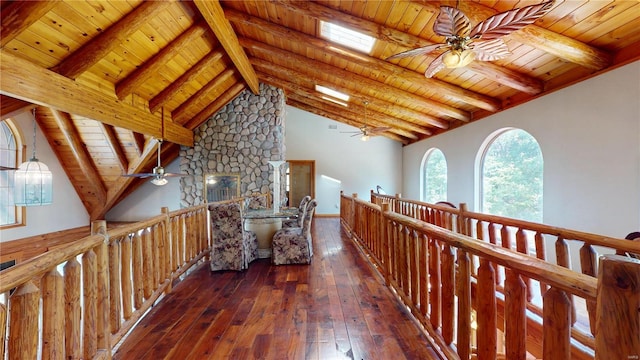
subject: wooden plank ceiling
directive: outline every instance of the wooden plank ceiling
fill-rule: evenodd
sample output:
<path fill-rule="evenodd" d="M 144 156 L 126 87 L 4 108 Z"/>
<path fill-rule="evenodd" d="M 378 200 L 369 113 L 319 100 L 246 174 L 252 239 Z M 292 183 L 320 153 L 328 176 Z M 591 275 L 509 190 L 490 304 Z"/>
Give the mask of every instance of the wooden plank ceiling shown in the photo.
<path fill-rule="evenodd" d="M 475 24 L 497 13 L 541 2 L 532 0 L 416 1 L 352 1 L 330 0 L 307 1 L 263 0 L 231 1 L 155 1 L 123 0 L 1 1 L 0 95 L 2 119 L 35 108 L 36 119 L 93 219 L 101 219 L 115 204 L 146 180 L 120 176 L 126 173 L 150 172 L 155 164 L 156 139 L 166 139 L 161 161 L 166 164 L 178 156 L 179 145 L 193 145 L 193 130 L 245 89 L 258 94 L 260 82 L 284 88 L 289 105 L 354 126 L 389 127 L 382 135 L 406 145 L 472 122 L 640 58 L 640 3 L 634 0 L 556 1 L 549 12 L 533 24 L 504 37 L 512 56 L 492 62 L 475 61 L 463 68 L 441 70 L 430 80 L 423 75 L 434 54 L 389 61 L 384 59 L 398 52 L 445 41 L 432 30 L 441 5 L 459 7 Z M 334 23 L 376 38 L 373 49 L 367 54 L 333 43 L 320 36 L 320 21 Z M 346 108 L 326 99 L 315 90 L 318 84 L 350 95 Z M 348 141 L 349 135 L 336 133 L 336 141 Z"/>

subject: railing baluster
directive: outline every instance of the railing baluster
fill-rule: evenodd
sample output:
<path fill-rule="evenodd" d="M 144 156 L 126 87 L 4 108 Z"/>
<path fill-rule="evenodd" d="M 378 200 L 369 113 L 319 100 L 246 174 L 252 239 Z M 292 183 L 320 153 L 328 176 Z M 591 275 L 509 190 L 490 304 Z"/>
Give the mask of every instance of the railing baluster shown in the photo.
<path fill-rule="evenodd" d="M 440 252 L 441 252 L 439 243 L 436 239 L 430 238 L 429 257 L 429 261 L 430 267 L 429 271 L 430 275 L 429 277 L 430 281 L 430 314 L 429 316 L 431 324 L 434 329 L 440 328 L 441 293 Z"/>
<path fill-rule="evenodd" d="M 109 287 L 110 295 L 110 325 L 112 333 L 116 333 L 120 329 L 121 309 L 121 283 L 123 280 L 121 277 L 120 266 L 125 267 L 125 264 L 120 264 L 120 239 L 113 239 L 109 245 L 109 267 L 110 289 Z"/>
<path fill-rule="evenodd" d="M 8 359 L 36 359 L 38 348 L 38 326 L 39 308 L 40 290 L 31 280 L 23 285 L 19 286 L 11 296 L 9 306 L 10 312 L 9 317 L 10 321 L 9 328 Z"/>
<path fill-rule="evenodd" d="M 505 292 L 505 333 L 506 359 L 513 360 L 526 360 L 526 349 L 527 334 L 526 317 L 526 305 L 525 296 L 526 286 L 520 275 L 512 270 L 506 269 Z"/>
<path fill-rule="evenodd" d="M 429 301 L 429 285 L 428 287 L 429 269 L 428 265 L 429 263 L 429 248 L 428 239 L 425 234 L 421 234 L 418 241 L 419 245 L 418 247 L 419 255 L 419 269 L 420 305 L 421 315 L 427 315 L 428 311 Z"/>
<path fill-rule="evenodd" d="M 408 257 L 410 262 L 409 265 L 410 287 L 412 306 L 417 307 L 419 300 L 418 268 L 417 247 L 418 238 L 417 233 L 413 229 L 408 237 L 409 243 L 409 248 Z"/>
<path fill-rule="evenodd" d="M 478 291 L 476 299 L 477 303 L 478 333 L 478 360 L 495 360 L 497 353 L 497 319 L 496 308 L 495 285 L 495 277 L 494 270 L 489 261 L 485 259 L 481 259 L 478 271 Z"/>
<path fill-rule="evenodd" d="M 136 231 L 132 241 L 132 260 L 133 276 L 134 298 L 134 306 L 136 310 L 142 308 L 144 299 L 144 281 L 143 258 L 143 239 L 139 231 Z"/>
<path fill-rule="evenodd" d="M 442 296 L 441 294 L 442 302 L 441 310 L 442 322 L 442 334 L 444 339 L 447 344 L 451 344 L 453 340 L 453 326 L 455 322 L 454 317 L 454 292 L 455 288 L 454 261 L 454 253 L 452 248 L 449 244 L 444 244 L 442 252 Z"/>
<path fill-rule="evenodd" d="M 528 248 L 528 244 L 527 237 L 523 229 L 519 228 L 516 233 L 516 248 L 518 252 L 529 255 Z M 532 286 L 531 281 L 528 277 L 522 277 L 526 287 L 527 293 L 526 292 L 528 302 L 531 302 L 533 298 Z"/>
<path fill-rule="evenodd" d="M 586 243 L 584 243 L 579 252 L 580 254 L 580 260 L 582 273 L 588 275 L 596 277 L 597 275 L 596 263 L 597 261 L 597 255 L 593 247 Z M 586 303 L 589 319 L 589 323 L 591 334 L 595 336 L 596 332 L 596 301 L 587 301 Z"/>
<path fill-rule="evenodd" d="M 497 245 L 497 232 L 496 225 L 492 222 L 488 224 L 488 228 L 489 242 L 492 244 Z M 495 280 L 496 285 L 498 285 L 502 282 L 501 274 L 500 276 L 499 268 L 497 264 L 491 264 L 494 268 Z"/>
<path fill-rule="evenodd" d="M 538 232 L 536 232 L 535 237 L 536 257 L 539 259 L 547 261 L 546 260 L 546 255 L 544 237 L 542 233 Z M 540 292 L 542 296 L 546 293 L 547 289 L 547 285 L 543 282 L 539 280 Z"/>
<path fill-rule="evenodd" d="M 149 229 L 145 227 L 142 237 L 142 250 L 143 280 L 144 298 L 146 299 L 150 298 L 153 292 L 155 281 L 154 283 L 153 268 L 153 254 L 152 235 Z"/>
<path fill-rule="evenodd" d="M 470 259 L 468 253 L 458 248 L 457 254 L 458 260 L 458 269 L 456 283 L 458 302 L 458 309 L 457 344 L 456 343 L 458 355 L 462 359 L 469 359 L 470 354 L 471 326 L 471 272 Z"/>
<path fill-rule="evenodd" d="M 81 287 L 81 266 L 75 257 L 66 262 L 64 269 L 64 281 L 65 303 L 65 358 L 71 360 L 80 359 L 82 355 L 81 340 L 81 331 L 82 327 L 81 320 L 81 305 L 80 301 Z"/>
<path fill-rule="evenodd" d="M 571 331 L 571 304 L 565 292 L 555 287 L 550 287 L 544 296 L 543 301 L 543 359 L 571 359 L 570 335 Z"/>
<path fill-rule="evenodd" d="M 121 281 L 122 303 L 122 310 L 124 319 L 127 320 L 131 317 L 133 311 L 132 304 L 133 291 L 132 286 L 133 281 L 132 274 L 132 241 L 130 235 L 125 235 L 122 241 L 121 248 Z"/>
<path fill-rule="evenodd" d="M 56 360 L 64 357 L 64 280 L 60 273 L 54 268 L 45 274 L 42 280 L 42 319 L 43 323 L 42 338 L 42 359 L 51 359 Z"/>
<path fill-rule="evenodd" d="M 84 312 L 83 321 L 83 357 L 90 360 L 97 352 L 98 345 L 97 340 L 97 298 L 98 298 L 97 260 L 96 255 L 93 250 L 89 250 L 82 256 L 83 292 L 83 308 Z"/>
<path fill-rule="evenodd" d="M 555 244 L 556 252 L 557 264 L 564 267 L 569 269 L 571 268 L 570 261 L 568 244 L 564 238 L 558 237 Z M 572 295 L 569 295 L 569 299 L 571 306 L 571 320 L 572 326 L 577 321 L 577 316 L 575 304 Z"/>

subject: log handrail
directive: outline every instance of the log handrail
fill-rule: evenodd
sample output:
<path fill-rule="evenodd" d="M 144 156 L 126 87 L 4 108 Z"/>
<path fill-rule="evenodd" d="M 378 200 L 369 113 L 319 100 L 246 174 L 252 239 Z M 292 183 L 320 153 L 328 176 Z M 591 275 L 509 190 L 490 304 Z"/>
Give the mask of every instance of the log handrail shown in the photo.
<path fill-rule="evenodd" d="M 621 337 L 637 339 L 640 320 L 635 313 L 640 305 L 639 278 L 640 262 L 624 257 L 625 265 L 617 265 L 627 277 L 625 286 L 610 290 L 615 281 L 608 279 L 609 289 L 602 290 L 607 281 L 603 280 L 603 259 L 600 265 L 592 245 L 606 245 L 610 250 L 638 252 L 640 247 L 628 241 L 496 216 L 469 212 L 463 203 L 458 210 L 446 205 L 436 205 L 401 199 L 399 195 L 393 196 L 375 194 L 372 190 L 370 202 L 341 194 L 341 222 L 395 292 L 437 344 L 436 348 L 442 357 L 468 359 L 473 354 L 479 358 L 493 358 L 524 359 L 528 357 L 594 359 L 594 353 L 607 354 L 603 344 Z M 582 272 L 572 271 L 568 265 L 567 239 L 584 242 L 580 252 Z M 586 333 L 575 327 L 575 299 L 583 299 L 589 312 L 588 324 L 592 333 Z M 556 264 L 548 262 L 540 253 L 544 248 L 543 236 L 555 235 L 559 257 Z M 531 303 L 531 281 L 540 282 L 542 301 L 534 307 Z M 638 356 L 628 351 L 638 348 L 637 340 L 628 341 L 625 350 L 615 349 L 625 356 Z M 606 336 L 600 330 L 595 337 L 596 322 L 613 321 Z M 635 316 L 630 325 L 618 326 L 615 319 L 628 319 Z M 527 243 L 526 231 L 536 230 L 532 244 Z M 629 293 L 634 294 L 620 310 L 620 299 L 629 297 Z M 601 311 L 604 297 L 610 298 L 608 308 Z M 529 245 L 537 250 L 535 256 L 527 254 Z M 496 341 L 496 332 L 502 333 L 504 342 Z M 470 319 L 476 319 L 479 331 L 475 331 Z M 456 313 L 457 321 L 452 320 L 450 313 Z M 377 227 L 377 232 L 361 230 Z M 528 336 L 539 337 L 533 342 Z"/>

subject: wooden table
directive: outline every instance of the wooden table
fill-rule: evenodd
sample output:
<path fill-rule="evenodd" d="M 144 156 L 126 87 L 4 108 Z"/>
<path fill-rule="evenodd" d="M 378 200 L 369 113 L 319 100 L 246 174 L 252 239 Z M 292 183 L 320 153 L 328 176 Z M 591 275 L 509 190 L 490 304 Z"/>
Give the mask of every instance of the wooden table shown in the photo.
<path fill-rule="evenodd" d="M 248 231 L 253 231 L 256 235 L 258 243 L 258 258 L 270 258 L 272 253 L 271 245 L 273 236 L 282 226 L 282 219 L 295 218 L 298 216 L 298 208 L 283 208 L 277 213 L 272 210 L 274 209 L 250 209 L 245 212 L 243 216 L 244 220 L 244 228 Z"/>

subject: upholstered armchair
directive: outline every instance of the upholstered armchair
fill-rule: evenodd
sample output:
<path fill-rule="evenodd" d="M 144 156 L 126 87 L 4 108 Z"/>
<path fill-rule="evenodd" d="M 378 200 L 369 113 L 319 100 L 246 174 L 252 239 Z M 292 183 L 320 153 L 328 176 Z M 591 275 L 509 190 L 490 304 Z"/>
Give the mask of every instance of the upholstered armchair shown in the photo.
<path fill-rule="evenodd" d="M 244 230 L 241 212 L 241 207 L 239 203 L 228 203 L 226 204 L 212 204 L 208 207 L 210 212 L 211 222 L 211 238 L 212 242 L 211 259 L 211 271 L 224 270 L 242 270 L 248 268 L 249 263 L 257 258 L 257 243 L 256 234 L 250 231 Z"/>
<path fill-rule="evenodd" d="M 314 199 L 308 202 L 303 212 L 300 216 L 302 220 L 302 227 L 284 228 L 277 231 L 273 236 L 272 249 L 272 261 L 274 265 L 289 264 L 309 264 L 313 255 L 312 243 L 312 239 L 310 230 L 313 216 L 318 202 Z"/>
<path fill-rule="evenodd" d="M 308 202 L 311 200 L 311 196 L 307 195 L 308 196 L 303 197 L 299 205 L 298 210 L 298 217 L 293 219 L 287 219 L 282 221 L 282 228 L 302 227 L 302 223 L 303 215 L 304 212 Z"/>

